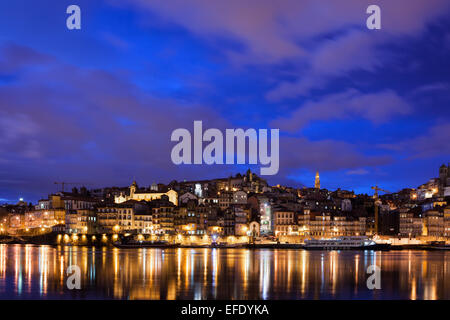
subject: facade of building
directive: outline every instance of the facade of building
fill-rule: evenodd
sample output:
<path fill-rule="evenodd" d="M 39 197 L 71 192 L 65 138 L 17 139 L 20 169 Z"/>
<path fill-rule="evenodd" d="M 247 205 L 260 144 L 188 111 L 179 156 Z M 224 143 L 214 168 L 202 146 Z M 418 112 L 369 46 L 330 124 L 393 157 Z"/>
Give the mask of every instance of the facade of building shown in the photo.
<path fill-rule="evenodd" d="M 353 236 L 361 236 L 366 235 L 367 232 L 366 217 L 350 218 L 343 216 L 337 216 L 333 217 L 326 215 L 316 215 L 315 217 L 310 219 L 308 223 L 305 216 L 302 222 L 304 227 L 299 226 L 299 230 L 301 231 L 305 230 L 304 235 L 315 237 L 322 237 Z"/>
<path fill-rule="evenodd" d="M 233 198 L 232 203 L 235 204 L 247 204 L 247 193 L 243 191 L 237 191 L 233 192 Z"/>
<path fill-rule="evenodd" d="M 151 227 L 151 221 L 151 217 L 146 219 L 147 224 L 144 224 L 144 220 L 140 219 L 144 216 L 147 216 L 151 214 L 147 203 L 139 201 L 133 200 L 129 200 L 119 204 L 117 204 L 117 219 L 120 232 L 133 232 L 140 233 L 143 229 L 147 227 Z M 150 225 L 149 226 L 148 221 L 150 221 Z"/>
<path fill-rule="evenodd" d="M 174 220 L 175 205 L 169 200 L 168 196 L 163 195 L 160 199 L 151 201 L 149 204 L 151 208 L 152 222 L 152 234 L 175 234 L 175 218 Z"/>
<path fill-rule="evenodd" d="M 190 192 L 186 192 L 180 196 L 178 200 L 180 205 L 183 204 L 187 203 L 190 200 L 198 200 L 198 197 L 194 194 Z"/>
<path fill-rule="evenodd" d="M 144 211 L 137 211 L 134 216 L 134 227 L 138 234 L 151 234 L 153 230 L 152 218 L 152 214 L 148 211 L 146 210 L 142 210 Z"/>
<path fill-rule="evenodd" d="M 399 216 L 399 235 L 402 237 L 414 238 L 422 235 L 423 231 L 423 218 L 415 216 L 413 212 L 406 208 L 404 209 L 400 209 Z"/>
<path fill-rule="evenodd" d="M 274 212 L 274 230 L 275 236 L 287 235 L 291 235 L 295 232 L 297 232 L 297 228 L 296 217 L 295 213 L 293 211 L 281 210 L 283 211 L 278 211 Z"/>
<path fill-rule="evenodd" d="M 116 233 L 120 231 L 118 213 L 118 209 L 116 205 L 107 205 L 105 206 L 101 206 L 97 208 L 97 231 L 100 233 L 105 233 L 109 234 L 112 233 Z"/>
<path fill-rule="evenodd" d="M 260 231 L 261 235 L 272 235 L 274 232 L 273 225 L 274 227 L 274 218 L 272 212 L 272 207 L 271 202 L 269 197 L 263 194 L 258 194 L 252 196 L 248 198 L 248 204 L 258 213 L 258 217 L 260 222 Z"/>
<path fill-rule="evenodd" d="M 219 202 L 219 206 L 221 210 L 224 210 L 230 206 L 233 202 L 233 192 L 231 191 L 220 191 L 218 197 Z"/>
<path fill-rule="evenodd" d="M 450 206 L 447 206 L 444 210 L 444 236 L 448 238 L 450 238 Z"/>
<path fill-rule="evenodd" d="M 249 221 L 250 211 L 240 206 L 235 206 L 234 209 L 234 220 L 235 222 L 234 227 L 235 227 L 234 231 L 234 235 L 239 236 L 245 236 L 248 234 L 249 228 Z"/>
<path fill-rule="evenodd" d="M 249 223 L 250 209 L 243 208 L 242 206 L 230 206 L 225 210 L 224 215 L 224 223 L 223 230 L 225 236 L 244 236 L 248 234 L 249 228 Z M 217 224 L 220 225 L 220 223 Z"/>
<path fill-rule="evenodd" d="M 423 234 L 424 236 L 435 237 L 443 237 L 445 228 L 444 221 L 444 213 L 437 210 L 430 210 L 426 212 L 425 211 L 424 217 L 423 230 Z"/>
<path fill-rule="evenodd" d="M 93 209 L 81 209 L 77 210 L 77 211 L 80 218 L 80 226 L 81 232 L 79 233 L 88 234 L 95 234 L 97 231 L 97 211 Z"/>
<path fill-rule="evenodd" d="M 119 204 L 130 200 L 143 201 L 149 201 L 161 199 L 163 196 L 167 196 L 170 202 L 171 202 L 175 205 L 178 205 L 178 193 L 173 190 L 169 190 L 166 192 L 155 192 L 150 190 L 146 191 L 140 191 L 135 180 L 129 188 L 129 195 L 121 193 L 119 196 L 115 196 L 114 202 Z"/>

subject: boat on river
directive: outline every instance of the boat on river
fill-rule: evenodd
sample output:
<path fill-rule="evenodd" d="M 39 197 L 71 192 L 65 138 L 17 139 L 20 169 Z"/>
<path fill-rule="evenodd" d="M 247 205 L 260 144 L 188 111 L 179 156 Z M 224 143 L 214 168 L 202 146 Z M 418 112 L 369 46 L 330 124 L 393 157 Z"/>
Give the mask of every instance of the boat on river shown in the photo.
<path fill-rule="evenodd" d="M 372 240 L 365 236 L 343 236 L 341 237 L 332 238 L 326 239 L 314 239 L 314 238 L 305 240 L 304 249 L 317 250 L 375 250 L 388 249 L 391 245 L 388 243 L 378 243 Z"/>
<path fill-rule="evenodd" d="M 425 249 L 434 250 L 450 250 L 450 244 L 448 244 L 444 241 L 431 241 L 427 246 L 426 244 Z"/>
<path fill-rule="evenodd" d="M 147 241 L 131 240 L 126 242 L 122 242 L 118 241 L 113 243 L 113 246 L 119 248 L 174 248 L 179 247 L 179 244 L 174 243 L 170 243 L 166 241 Z"/>

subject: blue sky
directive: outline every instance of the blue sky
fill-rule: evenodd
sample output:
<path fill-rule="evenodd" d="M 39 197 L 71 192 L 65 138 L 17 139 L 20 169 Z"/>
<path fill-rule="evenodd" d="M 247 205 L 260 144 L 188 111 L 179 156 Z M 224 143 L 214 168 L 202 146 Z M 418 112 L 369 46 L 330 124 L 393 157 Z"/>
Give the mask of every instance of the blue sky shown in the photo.
<path fill-rule="evenodd" d="M 16 201 L 20 196 L 32 202 L 57 190 L 54 181 L 81 182 L 91 187 L 128 185 L 134 177 L 141 185 L 174 180 L 221 177 L 245 170 L 247 166 L 174 166 L 170 159 L 170 134 L 176 127 L 192 130 L 193 120 L 202 120 L 205 127 L 223 128 L 280 128 L 280 172 L 267 178 L 270 183 L 297 186 L 313 186 L 315 170 L 320 170 L 322 186 L 331 189 L 342 188 L 370 194 L 370 186 L 377 184 L 391 191 L 418 185 L 437 175 L 439 166 L 450 161 L 450 18 L 449 1 L 303 1 L 285 0 L 275 4 L 271 1 L 153 1 L 131 0 L 87 1 L 37 1 L 0 2 L 0 201 Z M 365 10 L 369 4 L 379 4 L 382 15 L 382 30 L 367 30 Z M 75 3 L 81 7 L 82 30 L 67 30 L 66 25 L 66 7 Z"/>

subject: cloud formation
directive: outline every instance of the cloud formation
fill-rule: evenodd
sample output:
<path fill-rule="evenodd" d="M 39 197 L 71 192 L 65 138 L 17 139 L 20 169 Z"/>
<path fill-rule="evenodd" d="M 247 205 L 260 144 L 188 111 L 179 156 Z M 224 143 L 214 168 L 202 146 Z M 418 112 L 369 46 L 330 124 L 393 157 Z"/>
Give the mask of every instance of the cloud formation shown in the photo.
<path fill-rule="evenodd" d="M 289 0 L 280 1 L 276 3 L 270 0 L 251 0 L 244 3 L 238 0 L 222 1 L 212 1 L 196 0 L 187 2 L 180 0 L 167 1 L 159 0 L 154 1 L 136 0 L 111 0 L 110 3 L 117 5 L 131 5 L 157 14 L 163 22 L 177 24 L 196 34 L 206 38 L 215 37 L 233 37 L 244 45 L 245 49 L 234 53 L 247 63 L 270 62 L 274 63 L 293 58 L 297 59 L 303 56 L 304 51 L 300 43 L 327 34 L 334 33 L 352 27 L 365 28 L 366 8 L 374 1 L 346 0 L 341 1 Z M 375 1 L 382 7 L 384 32 L 396 35 L 414 34 L 421 31 L 431 20 L 443 14 L 449 7 L 449 3 L 444 0 L 432 0 L 425 2 L 420 0 L 398 1 L 386 1 Z"/>
<path fill-rule="evenodd" d="M 23 2 L 9 3 L 0 13 L 0 27 L 6 30 L 0 46 L 0 198 L 12 199 L 24 191 L 41 196 L 44 190 L 55 191 L 54 180 L 72 180 L 100 185 L 126 185 L 135 176 L 141 184 L 174 179 L 205 178 L 230 175 L 247 168 L 232 166 L 174 166 L 170 160 L 170 132 L 178 127 L 191 129 L 194 120 L 202 120 L 207 128 L 281 128 L 280 173 L 269 179 L 270 183 L 291 183 L 301 169 L 314 173 L 318 168 L 327 177 L 333 176 L 337 186 L 350 189 L 355 184 L 368 185 L 367 180 L 379 178 L 379 171 L 391 177 L 401 171 L 398 159 L 413 158 L 424 169 L 421 178 L 434 175 L 435 162 L 447 161 L 448 117 L 450 70 L 448 59 L 449 2 L 445 0 L 376 1 L 382 8 L 382 30 L 370 31 L 365 28 L 366 7 L 374 1 L 349 0 L 337 1 L 294 0 L 206 1 L 182 1 L 107 0 L 99 3 L 80 1 L 84 13 L 83 30 L 69 33 L 57 13 L 64 5 L 33 4 L 23 20 Z M 404 180 L 397 178 L 396 185 L 401 186 Z"/>
<path fill-rule="evenodd" d="M 281 128 L 290 132 L 295 132 L 304 127 L 312 121 L 320 120 L 324 121 L 352 119 L 358 117 L 368 120 L 376 124 L 386 122 L 392 119 L 393 117 L 410 113 L 412 109 L 408 103 L 391 90 L 386 90 L 376 93 L 364 94 L 355 89 L 350 89 L 342 93 L 328 95 L 317 101 L 307 101 L 300 107 L 287 117 L 273 121 L 272 126 Z"/>
<path fill-rule="evenodd" d="M 445 123 L 440 123 L 433 126 L 425 133 L 419 134 L 412 138 L 404 140 L 394 144 L 381 144 L 377 147 L 392 151 L 407 154 L 409 159 L 422 158 L 429 158 L 439 155 L 443 155 L 450 157 L 450 122 L 443 122 Z"/>

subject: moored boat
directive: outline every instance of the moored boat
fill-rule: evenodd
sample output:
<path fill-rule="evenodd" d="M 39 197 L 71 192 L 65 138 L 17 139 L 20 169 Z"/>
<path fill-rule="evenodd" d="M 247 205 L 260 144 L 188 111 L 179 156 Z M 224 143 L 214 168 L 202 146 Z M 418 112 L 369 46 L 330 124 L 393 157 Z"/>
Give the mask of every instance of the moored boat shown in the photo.
<path fill-rule="evenodd" d="M 166 241 L 129 241 L 124 243 L 120 242 L 115 242 L 114 241 L 113 246 L 119 248 L 174 248 L 179 246 L 179 244 L 174 243 L 170 243 Z"/>
<path fill-rule="evenodd" d="M 446 242 L 444 241 L 433 241 L 424 247 L 427 249 L 432 250 L 450 250 L 450 244 L 446 244 Z"/>
<path fill-rule="evenodd" d="M 327 239 L 309 239 L 305 240 L 304 249 L 329 250 L 375 250 L 388 249 L 391 245 L 387 243 L 379 243 L 379 244 L 365 236 L 343 236 L 339 237 Z"/>
<path fill-rule="evenodd" d="M 236 243 L 232 244 L 226 243 L 217 243 L 213 242 L 210 247 L 213 248 L 243 248 L 247 246 L 249 244 L 243 243 Z"/>

